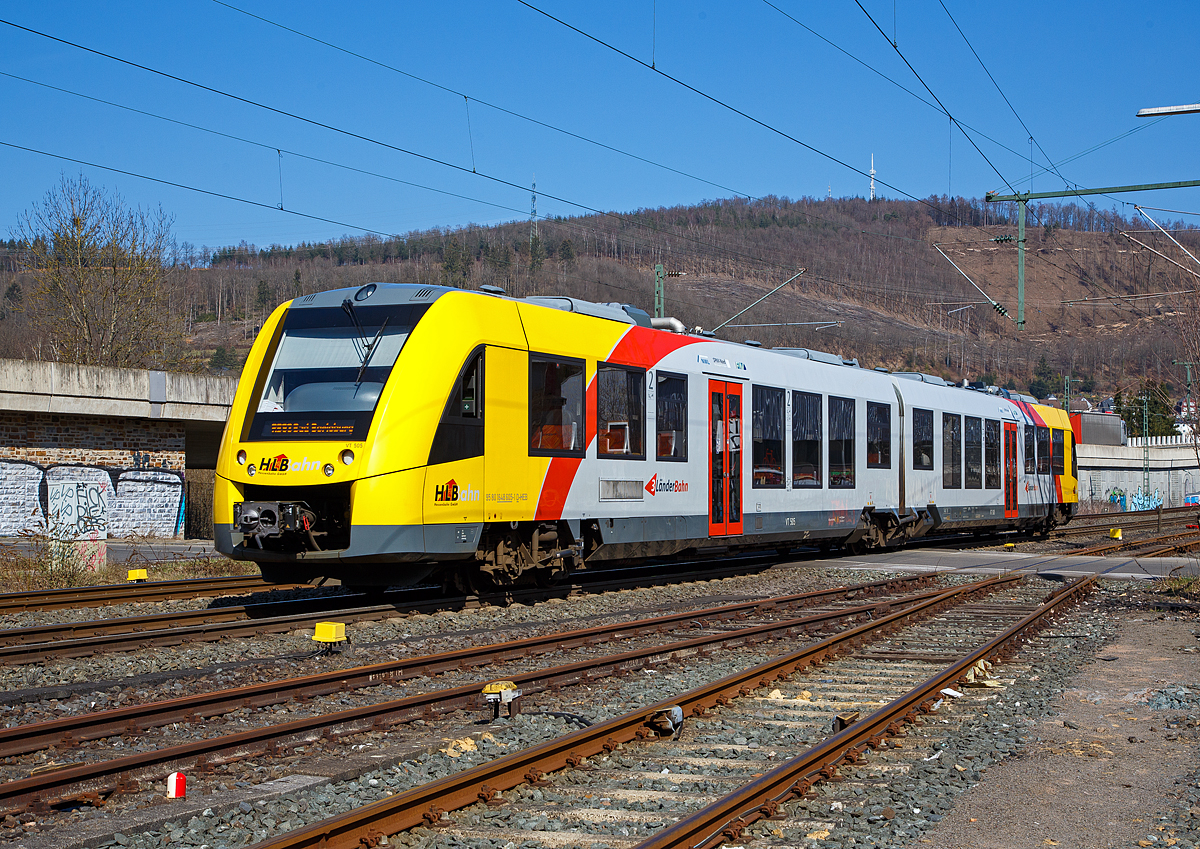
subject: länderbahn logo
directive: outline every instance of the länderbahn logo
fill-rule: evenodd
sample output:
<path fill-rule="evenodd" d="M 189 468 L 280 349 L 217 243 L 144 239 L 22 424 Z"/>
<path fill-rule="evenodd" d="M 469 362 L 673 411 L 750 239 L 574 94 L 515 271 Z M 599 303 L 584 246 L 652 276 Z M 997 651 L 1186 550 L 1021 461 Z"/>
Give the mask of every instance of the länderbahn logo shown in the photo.
<path fill-rule="evenodd" d="M 656 473 L 646 484 L 645 489 L 651 496 L 661 493 L 687 493 L 689 485 L 687 481 L 681 480 L 659 480 Z"/>

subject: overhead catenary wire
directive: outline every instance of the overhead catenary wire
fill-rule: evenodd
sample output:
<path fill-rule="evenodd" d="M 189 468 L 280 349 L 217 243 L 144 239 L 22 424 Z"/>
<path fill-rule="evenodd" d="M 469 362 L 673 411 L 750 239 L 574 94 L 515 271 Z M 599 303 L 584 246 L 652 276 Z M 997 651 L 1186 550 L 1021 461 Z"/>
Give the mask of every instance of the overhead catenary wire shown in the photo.
<path fill-rule="evenodd" d="M 213 2 L 228 9 L 344 54 L 450 94 L 458 96 L 504 114 L 609 151 L 743 197 L 762 200 L 747 193 L 608 144 L 471 95 L 363 54 L 223 1 L 213 0 Z"/>

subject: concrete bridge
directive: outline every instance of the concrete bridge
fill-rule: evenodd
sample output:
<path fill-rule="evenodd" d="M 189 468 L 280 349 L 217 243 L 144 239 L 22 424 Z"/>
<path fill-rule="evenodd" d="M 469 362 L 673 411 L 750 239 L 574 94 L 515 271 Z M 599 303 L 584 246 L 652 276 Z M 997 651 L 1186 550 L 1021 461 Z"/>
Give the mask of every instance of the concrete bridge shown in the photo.
<path fill-rule="evenodd" d="M 107 368 L 20 360 L 0 360 L 0 536 L 45 529 L 47 516 L 75 523 L 82 535 L 104 524 L 109 536 L 176 536 L 183 531 L 185 469 L 214 469 L 220 438 L 236 388 L 237 378 L 158 371 Z"/>

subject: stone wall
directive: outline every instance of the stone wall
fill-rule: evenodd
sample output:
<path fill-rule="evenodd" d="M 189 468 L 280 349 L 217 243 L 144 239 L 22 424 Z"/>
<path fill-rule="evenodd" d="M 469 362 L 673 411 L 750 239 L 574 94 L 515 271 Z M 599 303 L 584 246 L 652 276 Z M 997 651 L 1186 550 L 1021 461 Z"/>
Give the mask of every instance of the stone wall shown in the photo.
<path fill-rule="evenodd" d="M 0 412 L 0 537 L 46 530 L 49 484 L 72 482 L 96 484 L 107 495 L 105 523 L 108 537 L 139 535 L 171 537 L 181 533 L 184 510 L 185 425 L 181 421 L 37 412 Z"/>

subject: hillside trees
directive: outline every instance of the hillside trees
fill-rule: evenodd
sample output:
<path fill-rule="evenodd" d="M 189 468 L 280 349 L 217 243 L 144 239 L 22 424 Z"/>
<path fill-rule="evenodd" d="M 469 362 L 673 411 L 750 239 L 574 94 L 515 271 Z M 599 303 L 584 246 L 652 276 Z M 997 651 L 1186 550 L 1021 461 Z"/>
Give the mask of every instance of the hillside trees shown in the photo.
<path fill-rule="evenodd" d="M 127 367 L 161 367 L 173 358 L 178 332 L 169 304 L 170 288 L 164 258 L 171 241 L 171 217 L 161 209 L 128 208 L 120 196 L 91 184 L 84 175 L 73 179 L 63 175 L 59 184 L 20 217 L 16 236 L 30 246 L 20 259 L 33 284 L 23 299 L 31 325 L 44 342 L 48 358 L 88 365 Z"/>

